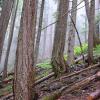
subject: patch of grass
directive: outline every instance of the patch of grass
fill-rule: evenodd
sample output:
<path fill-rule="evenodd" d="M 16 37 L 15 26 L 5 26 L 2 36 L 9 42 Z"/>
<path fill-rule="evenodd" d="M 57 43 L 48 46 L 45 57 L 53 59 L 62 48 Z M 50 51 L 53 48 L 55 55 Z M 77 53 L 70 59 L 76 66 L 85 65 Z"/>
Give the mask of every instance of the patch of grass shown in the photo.
<path fill-rule="evenodd" d="M 81 55 L 81 51 L 82 53 L 80 46 L 75 46 L 74 49 L 74 54 L 77 56 Z M 82 43 L 82 49 L 84 54 L 87 53 L 88 46 L 85 42 L 83 45 Z M 67 60 L 67 55 L 64 55 L 64 59 Z"/>
<path fill-rule="evenodd" d="M 0 89 L 0 96 L 5 95 L 12 92 L 12 85 L 9 85 L 5 87 L 6 88 Z"/>
<path fill-rule="evenodd" d="M 80 46 L 76 46 L 74 49 L 74 54 L 77 56 L 81 55 L 82 52 Z M 82 43 L 82 48 L 84 55 L 86 53 L 88 48 L 88 44 L 84 43 L 83 45 Z"/>
<path fill-rule="evenodd" d="M 46 60 L 48 61 L 45 61 L 42 63 L 37 64 L 37 66 L 43 68 L 48 69 L 52 68 L 52 65 L 50 64 L 50 60 Z"/>
<path fill-rule="evenodd" d="M 36 77 L 36 80 L 46 76 L 51 72 L 47 70 L 48 71 L 46 71 L 42 73 Z"/>
<path fill-rule="evenodd" d="M 98 45 L 94 48 L 94 56 L 100 56 L 100 44 Z"/>
<path fill-rule="evenodd" d="M 64 58 L 66 62 L 67 59 L 67 55 L 65 53 Z"/>
<path fill-rule="evenodd" d="M 5 90 L 9 91 L 7 92 L 12 92 L 12 85 L 10 85 L 6 87 Z"/>

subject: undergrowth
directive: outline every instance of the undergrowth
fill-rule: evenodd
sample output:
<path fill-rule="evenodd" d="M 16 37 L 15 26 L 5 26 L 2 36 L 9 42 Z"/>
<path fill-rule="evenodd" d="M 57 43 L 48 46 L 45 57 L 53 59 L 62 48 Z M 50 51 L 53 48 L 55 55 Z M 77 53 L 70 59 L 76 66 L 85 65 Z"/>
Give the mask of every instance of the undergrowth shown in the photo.
<path fill-rule="evenodd" d="M 97 48 L 94 48 L 94 56 L 100 56 L 100 44 L 95 47 Z"/>
<path fill-rule="evenodd" d="M 50 60 L 46 60 L 48 61 L 45 61 L 42 63 L 37 64 L 37 66 L 43 68 L 48 69 L 52 68 L 52 65 L 50 64 Z M 80 46 L 75 46 L 74 51 L 75 56 L 80 56 L 82 51 L 81 50 Z M 100 45 L 97 45 L 94 49 L 94 56 L 100 56 Z M 87 52 L 88 46 L 85 42 L 83 45 L 82 43 L 82 49 L 84 54 L 88 53 Z M 64 55 L 64 59 L 67 60 L 67 55 Z"/>

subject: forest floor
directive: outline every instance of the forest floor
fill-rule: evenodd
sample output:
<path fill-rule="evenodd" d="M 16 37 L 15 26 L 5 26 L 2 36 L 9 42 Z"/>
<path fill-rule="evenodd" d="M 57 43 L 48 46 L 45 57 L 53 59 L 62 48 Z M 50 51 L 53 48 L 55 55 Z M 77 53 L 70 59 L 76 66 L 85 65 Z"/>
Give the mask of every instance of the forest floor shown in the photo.
<path fill-rule="evenodd" d="M 85 68 L 87 66 L 82 65 L 78 66 L 80 65 L 75 65 L 75 66 L 74 70 L 70 71 L 72 72 L 68 74 L 65 74 L 62 76 L 56 79 L 53 77 L 47 80 L 42 82 L 42 83 L 37 85 L 36 88 L 37 92 L 39 95 L 39 100 L 88 100 L 86 99 L 87 97 L 90 93 L 96 91 L 94 90 L 100 89 L 100 79 L 99 81 L 97 80 L 92 80 L 90 83 L 86 84 L 84 85 L 86 86 L 79 87 L 72 91 L 68 92 L 67 90 L 71 88 L 71 86 L 74 86 L 74 84 L 83 80 L 88 77 L 90 77 L 95 74 L 99 71 L 100 71 L 100 66 L 94 68 L 90 70 L 88 70 L 77 75 L 76 75 L 69 77 L 66 78 L 66 76 L 67 76 L 72 73 L 75 72 L 79 71 Z M 62 87 L 66 86 L 68 87 L 62 92 L 64 93 L 60 94 L 54 94 L 55 90 L 57 93 Z M 100 100 L 99 98 L 98 100 Z"/>
<path fill-rule="evenodd" d="M 88 63 L 82 63 L 84 62 L 80 61 L 76 64 L 70 67 L 69 72 L 62 75 L 55 79 L 55 77 L 53 76 L 50 78 L 44 81 L 39 83 L 35 86 L 37 94 L 38 94 L 38 99 L 36 100 L 88 100 L 87 97 L 93 92 L 99 89 L 100 91 L 100 79 L 94 79 L 90 81 L 87 81 L 87 83 L 82 85 L 80 84 L 85 82 L 84 81 L 84 80 L 89 78 L 94 75 L 98 72 L 100 72 L 100 46 L 95 49 L 94 50 L 94 55 L 95 61 L 93 65 L 89 66 L 86 64 Z M 12 78 L 13 80 L 13 75 L 11 72 L 8 77 L 4 80 L 0 82 L 0 100 L 13 100 L 13 83 Z M 37 81 L 42 78 L 51 73 L 52 73 L 51 66 L 47 61 L 46 63 L 44 63 L 38 64 L 38 67 L 36 69 L 36 76 L 37 74 L 36 81 Z M 73 73 L 76 73 L 82 70 L 83 70 L 85 71 L 81 71 L 83 72 L 74 75 Z M 89 68 L 89 67 L 94 66 L 95 66 L 96 67 Z M 84 70 L 85 69 L 87 69 L 88 67 L 89 69 L 88 70 Z M 81 83 L 79 84 L 77 86 L 77 83 Z M 67 87 L 64 89 L 62 88 Z M 97 66 L 94 65 L 99 65 Z M 100 100 L 99 98 L 98 100 Z M 73 87 L 74 86 L 76 87 Z M 70 90 L 71 89 L 73 90 Z"/>

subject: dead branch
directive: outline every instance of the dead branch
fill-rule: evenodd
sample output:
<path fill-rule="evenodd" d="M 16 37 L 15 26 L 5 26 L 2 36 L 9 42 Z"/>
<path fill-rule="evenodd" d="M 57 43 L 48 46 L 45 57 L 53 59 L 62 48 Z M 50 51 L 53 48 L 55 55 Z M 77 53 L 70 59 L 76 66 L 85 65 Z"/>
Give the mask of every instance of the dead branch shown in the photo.
<path fill-rule="evenodd" d="M 75 64 L 76 63 L 83 59 L 83 57 L 81 56 L 75 60 Z M 87 54 L 84 55 L 85 59 L 87 58 Z"/>
<path fill-rule="evenodd" d="M 59 90 L 48 96 L 45 96 L 42 100 L 51 100 L 51 98 L 54 98 L 52 100 L 55 100 L 58 99 L 62 94 L 66 90 L 66 93 L 69 93 L 77 89 L 79 89 L 86 86 L 88 84 L 93 81 L 93 80 L 96 79 L 97 77 L 100 77 L 100 72 L 97 73 L 98 73 L 94 75 L 84 79 L 84 80 L 80 81 L 69 87 L 68 86 L 65 86 L 60 89 Z M 67 90 L 66 89 L 67 89 Z"/>
<path fill-rule="evenodd" d="M 50 78 L 54 76 L 54 72 L 51 73 L 45 77 L 42 78 L 36 81 L 35 84 L 36 85 Z M 83 57 L 81 57 L 77 59 L 76 58 L 75 63 L 83 59 L 81 58 Z M 75 75 L 73 74 L 74 75 L 71 74 L 69 75 L 67 76 L 69 77 Z M 87 55 L 83 55 L 86 57 L 87 57 Z M 98 66 L 97 64 L 96 66 Z M 99 65 L 100 65 L 100 64 L 99 63 Z M 75 73 L 76 73 L 76 72 L 75 71 Z M 78 73 L 79 73 L 79 72 L 78 71 Z"/>
<path fill-rule="evenodd" d="M 84 80 L 81 81 L 76 83 L 68 89 L 67 88 L 66 93 L 68 93 L 74 91 L 75 89 L 79 89 L 82 88 L 88 84 L 95 79 L 99 77 L 100 77 L 100 73 L 99 75 L 100 72 L 98 72 L 98 73 L 94 75 L 84 79 Z M 63 92 L 66 88 L 66 86 L 64 89 L 64 87 L 60 90 Z"/>
<path fill-rule="evenodd" d="M 92 69 L 96 67 L 100 66 L 100 63 L 93 65 L 79 71 L 75 72 L 72 73 L 66 76 L 63 76 L 59 78 L 54 80 L 53 82 L 61 80 L 67 78 L 77 75 L 84 72 Z"/>
<path fill-rule="evenodd" d="M 54 77 L 54 72 L 51 73 L 45 77 L 42 78 L 36 81 L 34 85 L 36 85 L 52 77 L 53 75 Z"/>
<path fill-rule="evenodd" d="M 0 100 L 14 100 L 10 98 L 13 98 L 13 93 L 9 93 L 8 95 L 0 97 Z"/>
<path fill-rule="evenodd" d="M 93 65 L 79 71 L 75 72 L 72 73 L 66 76 L 61 77 L 60 79 L 68 78 L 73 76 L 76 75 L 77 75 L 83 72 L 87 71 L 96 67 L 100 66 L 100 63 Z"/>

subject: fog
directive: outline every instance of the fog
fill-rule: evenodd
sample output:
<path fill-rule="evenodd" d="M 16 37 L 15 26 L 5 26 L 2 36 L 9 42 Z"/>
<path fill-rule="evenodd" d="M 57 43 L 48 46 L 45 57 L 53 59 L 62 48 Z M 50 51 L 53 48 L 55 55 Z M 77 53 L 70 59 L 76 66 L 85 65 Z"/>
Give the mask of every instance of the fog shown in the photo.
<path fill-rule="evenodd" d="M 42 31 L 42 33 L 40 45 L 38 60 L 38 62 L 41 62 L 45 60 L 50 59 L 52 51 L 53 42 L 54 34 L 55 25 L 53 25 L 51 26 L 46 29 Z M 19 8 L 18 8 L 16 21 L 15 23 L 14 34 L 12 43 L 10 51 L 8 66 L 8 71 L 11 71 L 14 66 L 16 54 L 17 40 L 18 34 L 20 23 L 21 12 L 22 6 L 22 0 L 20 0 Z M 57 11 L 57 2 L 56 4 L 55 0 L 46 0 L 44 16 L 43 24 L 44 22 L 43 27 L 44 27 L 48 25 L 56 20 L 55 14 Z M 84 25 L 86 17 L 85 11 L 85 7 L 82 8 L 77 11 L 77 19 L 76 26 L 78 30 L 80 37 L 83 43 L 85 42 L 85 33 L 83 32 L 83 28 L 85 27 Z M 2 60 L 0 66 L 0 71 L 4 70 L 3 69 L 3 65 L 5 57 L 7 47 L 7 43 L 9 31 L 9 26 L 6 34 L 6 38 L 4 44 L 2 56 Z M 77 34 L 76 36 L 76 39 L 75 44 L 78 45 L 79 45 L 79 42 L 77 38 Z M 66 40 L 65 53 L 67 53 L 67 38 Z M 84 6 L 84 2 L 80 5 L 79 5 L 77 9 L 83 6 Z M 67 30 L 66 37 L 68 36 L 68 32 Z M 78 4 L 80 1 L 81 0 L 78 0 Z M 45 36 L 46 34 L 46 38 Z"/>

